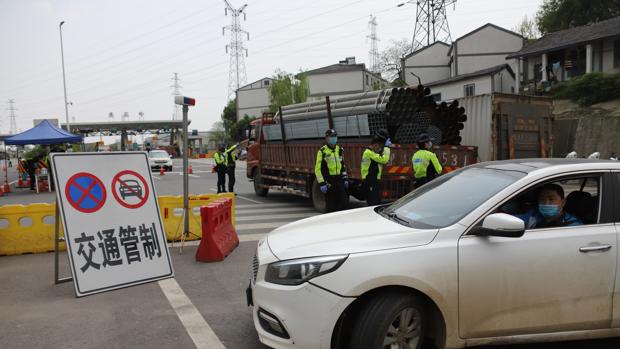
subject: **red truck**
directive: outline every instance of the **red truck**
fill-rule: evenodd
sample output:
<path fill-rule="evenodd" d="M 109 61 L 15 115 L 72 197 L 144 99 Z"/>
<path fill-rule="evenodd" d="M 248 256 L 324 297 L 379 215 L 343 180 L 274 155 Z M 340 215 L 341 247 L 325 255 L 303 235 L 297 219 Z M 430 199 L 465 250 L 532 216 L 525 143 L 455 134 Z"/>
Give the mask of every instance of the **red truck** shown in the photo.
<path fill-rule="evenodd" d="M 247 177 L 252 180 L 256 194 L 260 196 L 266 196 L 270 190 L 282 191 L 310 198 L 317 212 L 325 212 L 326 204 L 324 195 L 320 191 L 314 172 L 317 151 L 323 144 L 323 138 L 296 140 L 288 140 L 284 136 L 280 141 L 267 140 L 265 128 L 275 124 L 272 115 L 263 115 L 263 118 L 252 121 L 248 139 L 247 154 Z M 392 150 L 390 161 L 383 171 L 381 196 L 384 201 L 391 201 L 401 197 L 413 189 L 412 156 L 418 148 L 414 142 L 407 144 L 396 144 Z M 471 146 L 438 145 L 432 148 L 438 156 L 446 173 L 477 161 L 477 147 Z M 354 138 L 340 137 L 339 131 L 339 144 L 343 147 L 346 170 L 353 185 L 359 185 L 361 181 L 360 169 L 362 153 L 369 144 L 370 138 Z M 284 125 L 280 125 L 284 134 Z M 328 98 L 326 104 L 331 105 Z M 330 120 L 332 113 L 328 113 Z"/>

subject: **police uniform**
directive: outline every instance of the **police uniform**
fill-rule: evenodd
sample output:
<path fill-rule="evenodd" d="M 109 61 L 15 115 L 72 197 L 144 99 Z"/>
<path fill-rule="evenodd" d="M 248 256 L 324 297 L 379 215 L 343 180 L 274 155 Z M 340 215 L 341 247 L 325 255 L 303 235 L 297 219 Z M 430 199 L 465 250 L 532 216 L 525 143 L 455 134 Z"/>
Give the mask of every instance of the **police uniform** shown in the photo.
<path fill-rule="evenodd" d="M 384 147 L 381 153 L 377 153 L 373 149 L 367 148 L 362 155 L 361 167 L 362 185 L 366 198 L 367 203 L 370 207 L 381 203 L 380 196 L 380 182 L 382 173 L 383 165 L 387 164 L 390 158 L 390 148 Z"/>
<path fill-rule="evenodd" d="M 422 148 L 416 152 L 415 152 L 412 158 L 412 162 L 415 180 L 415 188 L 419 187 L 432 180 L 442 173 L 442 167 L 435 153 Z M 421 135 L 417 144 L 429 142 L 431 140 L 425 135 Z"/>
<path fill-rule="evenodd" d="M 227 164 L 228 184 L 228 192 L 234 192 L 235 178 L 235 171 L 236 165 L 237 155 L 233 153 L 239 145 L 237 144 L 231 147 L 224 152 L 226 159 Z"/>
<path fill-rule="evenodd" d="M 316 156 L 315 175 L 319 186 L 328 185 L 328 189 L 326 195 L 326 212 L 332 212 L 346 209 L 347 201 L 347 197 L 345 183 L 347 179 L 347 175 L 344 162 L 343 149 L 337 144 L 332 148 L 326 145 L 319 149 Z"/>
<path fill-rule="evenodd" d="M 218 177 L 217 186 L 217 193 L 226 192 L 225 184 L 227 168 L 228 163 L 226 153 L 218 151 L 214 155 L 214 160 L 216 165 L 216 169 Z"/>

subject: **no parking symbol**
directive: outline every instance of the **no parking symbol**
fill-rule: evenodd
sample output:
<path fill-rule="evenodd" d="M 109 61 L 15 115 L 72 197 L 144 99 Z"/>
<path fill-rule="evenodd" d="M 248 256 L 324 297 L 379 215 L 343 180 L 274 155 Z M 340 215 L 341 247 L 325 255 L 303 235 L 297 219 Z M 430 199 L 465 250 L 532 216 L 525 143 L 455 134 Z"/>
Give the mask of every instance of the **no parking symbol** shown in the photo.
<path fill-rule="evenodd" d="M 124 170 L 115 175 L 112 181 L 111 188 L 113 194 L 116 200 L 123 206 L 132 209 L 138 208 L 144 205 L 148 199 L 149 193 L 149 187 L 145 179 L 139 173 L 129 170 Z"/>
<path fill-rule="evenodd" d="M 79 212 L 86 213 L 92 213 L 97 211 L 104 205 L 106 198 L 106 190 L 101 180 L 94 175 L 86 172 L 80 172 L 72 176 L 67 182 L 65 189 L 65 194 L 70 205 Z"/>

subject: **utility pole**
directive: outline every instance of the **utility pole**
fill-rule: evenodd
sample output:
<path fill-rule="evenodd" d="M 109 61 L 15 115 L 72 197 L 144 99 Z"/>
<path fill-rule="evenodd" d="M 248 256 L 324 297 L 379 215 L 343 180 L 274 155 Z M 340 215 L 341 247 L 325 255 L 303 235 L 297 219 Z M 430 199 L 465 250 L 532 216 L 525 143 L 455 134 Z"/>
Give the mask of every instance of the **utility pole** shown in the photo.
<path fill-rule="evenodd" d="M 66 126 L 67 132 L 71 132 L 70 127 L 68 108 L 69 103 L 67 99 L 66 79 L 65 74 L 64 53 L 63 44 L 62 27 L 65 22 L 61 21 L 59 25 L 60 38 L 61 54 L 62 69 L 63 77 L 64 100 L 65 106 L 66 122 Z"/>
<path fill-rule="evenodd" d="M 181 95 L 181 91 L 180 90 L 182 86 L 179 84 L 180 80 L 178 77 L 178 73 L 175 72 L 173 77 L 170 79 L 173 81 L 173 85 L 169 86 L 173 88 L 172 96 L 177 96 Z M 179 106 L 175 104 L 173 106 L 173 112 L 172 119 L 177 121 L 178 117 Z"/>
<path fill-rule="evenodd" d="M 144 113 L 140 111 L 139 114 L 138 112 L 139 118 L 137 118 L 141 121 L 144 120 Z"/>
<path fill-rule="evenodd" d="M 6 109 L 9 111 L 9 134 L 16 134 L 17 132 L 16 119 L 15 111 L 19 110 L 14 106 L 15 102 L 13 98 L 8 100 L 9 108 Z"/>
<path fill-rule="evenodd" d="M 109 122 L 113 122 L 114 120 L 114 114 L 113 112 L 109 112 L 108 116 Z"/>
<path fill-rule="evenodd" d="M 129 114 L 128 112 L 124 112 L 121 119 L 122 122 L 126 122 L 129 118 Z"/>
<path fill-rule="evenodd" d="M 371 46 L 369 52 L 369 68 L 371 72 L 378 73 L 379 71 L 379 58 L 378 45 L 378 41 L 380 41 L 377 36 L 377 25 L 376 16 L 370 15 L 370 19 L 368 23 L 370 30 L 370 35 L 367 36 L 371 43 Z"/>
<path fill-rule="evenodd" d="M 244 58 L 248 56 L 248 50 L 243 45 L 243 35 L 247 36 L 247 40 L 250 40 L 249 32 L 243 30 L 240 24 L 240 17 L 243 13 L 244 22 L 246 19 L 246 15 L 245 11 L 247 4 L 235 10 L 231 5 L 228 0 L 224 0 L 226 5 L 225 14 L 226 16 L 230 11 L 232 18 L 232 24 L 223 28 L 223 35 L 225 35 L 226 30 L 230 31 L 230 44 L 226 45 L 226 52 L 230 54 L 229 73 L 229 84 L 228 93 L 229 99 L 234 98 L 236 92 L 239 87 L 246 82 L 246 72 Z"/>
<path fill-rule="evenodd" d="M 416 18 L 413 38 L 412 43 L 412 52 L 426 46 L 434 43 L 437 41 L 442 41 L 447 43 L 451 43 L 451 37 L 446 12 L 446 7 L 450 5 L 455 6 L 457 0 L 417 0 Z"/>

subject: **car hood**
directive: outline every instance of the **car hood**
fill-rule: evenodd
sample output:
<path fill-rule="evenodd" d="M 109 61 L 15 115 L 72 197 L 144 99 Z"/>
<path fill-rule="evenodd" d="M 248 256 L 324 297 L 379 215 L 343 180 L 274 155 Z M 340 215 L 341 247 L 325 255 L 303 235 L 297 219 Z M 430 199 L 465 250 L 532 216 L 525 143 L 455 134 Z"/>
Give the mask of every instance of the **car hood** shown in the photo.
<path fill-rule="evenodd" d="M 407 227 L 392 221 L 376 213 L 372 207 L 364 208 L 317 216 L 290 223 L 274 230 L 267 236 L 267 241 L 271 250 L 276 257 L 281 260 L 314 256 L 357 253 L 370 251 L 417 246 L 431 243 L 439 229 L 418 229 Z"/>

